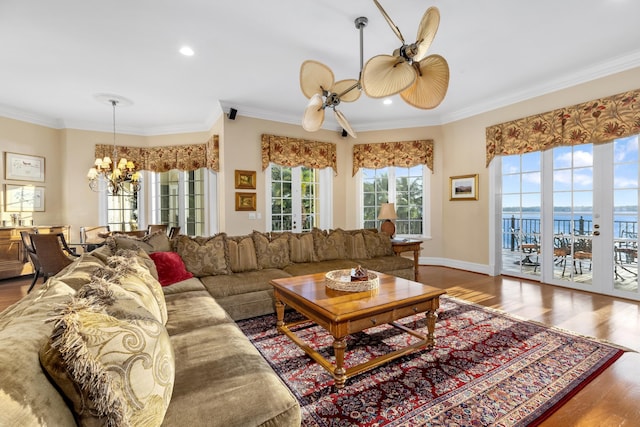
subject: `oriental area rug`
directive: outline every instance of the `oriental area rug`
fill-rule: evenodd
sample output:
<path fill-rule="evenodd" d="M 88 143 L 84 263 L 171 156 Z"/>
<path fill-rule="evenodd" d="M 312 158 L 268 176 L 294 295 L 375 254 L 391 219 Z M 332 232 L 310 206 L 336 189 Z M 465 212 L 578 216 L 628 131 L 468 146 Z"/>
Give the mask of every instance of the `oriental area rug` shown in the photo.
<path fill-rule="evenodd" d="M 343 389 L 335 390 L 332 376 L 275 328 L 275 314 L 237 322 L 241 328 L 300 402 L 303 426 L 527 426 L 537 425 L 623 354 L 623 350 L 614 345 L 517 318 L 508 314 L 443 295 L 435 331 L 436 345 L 432 350 L 420 350 L 348 379 Z M 367 360 L 413 342 L 414 337 L 388 325 L 383 325 L 349 336 L 345 361 L 347 367 Z M 309 323 L 292 328 L 306 343 L 330 360 L 333 356 L 332 337 L 319 326 Z M 398 321 L 410 328 L 426 332 L 425 316 L 420 314 Z M 298 319 L 296 312 L 286 312 L 286 322 Z"/>

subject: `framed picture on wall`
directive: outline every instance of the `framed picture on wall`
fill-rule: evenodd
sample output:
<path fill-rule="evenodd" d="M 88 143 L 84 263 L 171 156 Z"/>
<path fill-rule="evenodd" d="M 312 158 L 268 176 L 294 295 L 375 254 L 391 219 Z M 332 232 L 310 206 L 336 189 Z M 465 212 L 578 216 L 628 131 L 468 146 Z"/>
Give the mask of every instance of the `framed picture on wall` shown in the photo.
<path fill-rule="evenodd" d="M 45 211 L 45 188 L 28 185 L 21 185 L 5 184 L 5 211 L 10 212 L 38 212 Z"/>
<path fill-rule="evenodd" d="M 449 200 L 478 200 L 478 174 L 473 174 L 471 175 L 466 175 L 450 177 L 450 196 Z"/>
<path fill-rule="evenodd" d="M 256 211 L 256 193 L 252 193 L 236 192 L 235 203 L 235 211 Z"/>
<path fill-rule="evenodd" d="M 35 156 L 5 152 L 5 179 L 10 180 L 19 180 L 45 182 L 45 157 Z"/>
<path fill-rule="evenodd" d="M 235 173 L 235 189 L 256 189 L 256 171 L 236 170 Z"/>

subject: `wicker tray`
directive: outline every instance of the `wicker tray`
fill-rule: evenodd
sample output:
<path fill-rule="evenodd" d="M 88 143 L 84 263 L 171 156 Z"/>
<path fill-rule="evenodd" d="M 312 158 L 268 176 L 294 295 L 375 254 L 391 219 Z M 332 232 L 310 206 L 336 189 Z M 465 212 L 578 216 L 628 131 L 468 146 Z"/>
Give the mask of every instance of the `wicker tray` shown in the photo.
<path fill-rule="evenodd" d="M 373 272 L 368 272 L 368 280 L 360 281 L 351 281 L 351 269 L 346 269 L 344 270 L 336 270 L 325 273 L 325 284 L 328 288 L 341 291 L 354 292 L 361 292 L 376 289 L 379 287 L 379 277 Z"/>

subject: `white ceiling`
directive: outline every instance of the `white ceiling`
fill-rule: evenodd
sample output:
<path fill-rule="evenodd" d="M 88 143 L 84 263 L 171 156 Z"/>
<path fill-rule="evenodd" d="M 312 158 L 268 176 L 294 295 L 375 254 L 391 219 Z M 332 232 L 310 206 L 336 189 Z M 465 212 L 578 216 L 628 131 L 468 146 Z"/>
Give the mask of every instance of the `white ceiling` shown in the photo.
<path fill-rule="evenodd" d="M 304 59 L 314 59 L 331 67 L 337 80 L 359 77 L 359 33 L 353 21 L 363 15 L 370 21 L 364 31 L 364 60 L 381 53 L 389 54 L 401 45 L 371 0 L 170 0 L 0 0 L 0 115 L 54 127 L 99 130 L 112 130 L 111 107 L 94 99 L 96 94 L 114 94 L 130 99 L 134 104 L 117 110 L 118 132 L 149 135 L 208 130 L 221 113 L 234 106 L 239 115 L 299 124 L 307 101 L 299 87 L 299 68 Z M 438 6 L 441 16 L 440 28 L 429 51 L 446 57 L 451 73 L 448 95 L 435 110 L 421 110 L 406 105 L 397 94 L 391 107 L 364 95 L 355 103 L 343 103 L 339 107 L 356 131 L 442 124 L 640 65 L 640 1 L 636 0 L 380 0 L 408 42 L 414 41 L 420 18 L 428 6 Z M 184 57 L 177 50 L 186 43 L 196 51 L 194 57 Z M 332 113 L 328 112 L 324 128 L 339 130 Z"/>

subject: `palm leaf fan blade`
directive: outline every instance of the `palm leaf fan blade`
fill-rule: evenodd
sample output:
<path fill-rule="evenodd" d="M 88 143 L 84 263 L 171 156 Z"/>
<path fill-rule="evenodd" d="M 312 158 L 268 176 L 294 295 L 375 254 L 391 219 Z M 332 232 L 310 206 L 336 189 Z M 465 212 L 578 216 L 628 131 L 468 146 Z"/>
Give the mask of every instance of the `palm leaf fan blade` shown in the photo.
<path fill-rule="evenodd" d="M 356 133 L 351 127 L 346 118 L 341 112 L 334 109 L 335 115 L 337 121 L 340 125 L 351 137 L 356 138 L 357 138 L 357 134 Z"/>
<path fill-rule="evenodd" d="M 401 57 L 388 55 L 378 55 L 368 60 L 363 69 L 362 78 L 363 89 L 368 96 L 374 98 L 381 98 L 393 95 L 403 91 L 413 84 L 416 78 L 416 73 L 412 66 Z"/>
<path fill-rule="evenodd" d="M 409 104 L 417 108 L 426 109 L 432 109 L 438 106 L 442 101 L 446 95 L 449 82 L 449 68 L 445 59 L 439 55 L 430 55 L 418 63 L 414 63 L 414 67 L 419 67 L 419 74 L 414 84 L 410 87 L 401 93 L 401 98 Z"/>
<path fill-rule="evenodd" d="M 439 27 L 440 17 L 439 10 L 435 7 L 429 7 L 423 16 L 419 26 L 416 42 L 418 49 L 416 54 L 413 59 L 416 61 L 420 61 L 426 56 L 428 49 L 433 41 Z"/>
<path fill-rule="evenodd" d="M 322 96 L 318 94 L 314 94 L 311 98 L 304 112 L 302 123 L 302 127 L 307 131 L 314 132 L 320 129 L 323 123 L 324 119 L 325 112 L 324 112 Z"/>
<path fill-rule="evenodd" d="M 389 25 L 393 31 L 403 44 L 405 43 L 404 39 L 399 29 L 391 19 L 389 16 L 377 0 L 373 0 L 375 4 Z"/>
<path fill-rule="evenodd" d="M 354 102 L 360 97 L 361 93 L 358 89 L 358 80 L 354 79 L 347 79 L 336 82 L 332 90 L 334 92 L 338 94 L 341 102 Z"/>
<path fill-rule="evenodd" d="M 334 84 L 334 75 L 330 68 L 319 62 L 311 60 L 307 60 L 301 65 L 300 74 L 300 86 L 303 93 L 307 98 L 311 98 L 315 94 L 322 94 L 322 89 L 329 90 Z"/>

